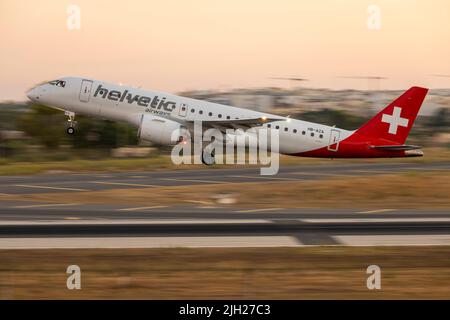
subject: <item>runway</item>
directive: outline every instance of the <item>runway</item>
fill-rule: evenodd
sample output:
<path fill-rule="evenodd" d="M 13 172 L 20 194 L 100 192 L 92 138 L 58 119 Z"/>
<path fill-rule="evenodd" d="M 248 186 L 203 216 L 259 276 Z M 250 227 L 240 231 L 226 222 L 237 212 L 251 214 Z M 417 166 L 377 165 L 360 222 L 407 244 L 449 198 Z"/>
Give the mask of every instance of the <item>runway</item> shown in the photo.
<path fill-rule="evenodd" d="M 0 225 L 0 249 L 51 248 L 131 248 L 176 247 L 249 247 L 268 246 L 357 245 L 450 245 L 450 211 L 425 211 L 403 210 L 384 212 L 320 209 L 282 209 L 269 211 L 251 212 L 237 208 L 216 208 L 212 209 L 191 207 L 163 208 L 133 212 L 129 214 L 115 214 L 108 210 L 85 210 L 83 214 L 71 212 L 55 207 L 45 209 L 33 210 L 16 209 L 18 213 L 10 212 L 6 220 L 3 210 Z"/>
<path fill-rule="evenodd" d="M 315 165 L 287 166 L 281 167 L 278 175 L 268 176 L 260 176 L 259 168 L 251 167 L 246 167 L 234 169 L 226 169 L 206 168 L 202 170 L 184 170 L 137 172 L 100 173 L 82 174 L 54 174 L 19 176 L 0 176 L 0 195 L 10 195 L 61 192 L 76 192 L 130 188 L 147 188 L 173 186 L 202 185 L 226 183 L 301 181 L 324 179 L 324 178 L 388 174 L 406 172 L 437 171 L 450 170 L 450 162 L 426 163 L 391 163 L 387 162 L 379 163 L 367 163 L 333 164 L 331 160 L 329 165 Z"/>
<path fill-rule="evenodd" d="M 245 208 L 216 205 L 193 204 L 187 205 L 174 204 L 169 206 L 156 205 L 152 206 L 69 203 L 51 203 L 27 201 L 18 199 L 10 200 L 0 200 L 0 249 L 89 248 L 145 248 L 168 247 L 246 247 L 344 245 L 350 246 L 397 245 L 450 245 L 450 210 L 399 210 L 388 208 L 367 209 L 359 208 L 346 209 L 284 208 L 279 204 L 266 208 Z M 302 166 L 283 167 L 277 176 L 260 176 L 258 168 L 189 170 L 96 174 L 66 174 L 27 176 L 0 176 L 0 193 L 9 195 L 44 193 L 73 192 L 87 192 L 96 190 L 161 187 L 165 186 L 200 185 L 216 183 L 231 183 L 315 180 L 341 176 L 377 175 L 403 172 L 442 171 L 450 169 L 450 163 L 361 163 L 353 164 Z"/>

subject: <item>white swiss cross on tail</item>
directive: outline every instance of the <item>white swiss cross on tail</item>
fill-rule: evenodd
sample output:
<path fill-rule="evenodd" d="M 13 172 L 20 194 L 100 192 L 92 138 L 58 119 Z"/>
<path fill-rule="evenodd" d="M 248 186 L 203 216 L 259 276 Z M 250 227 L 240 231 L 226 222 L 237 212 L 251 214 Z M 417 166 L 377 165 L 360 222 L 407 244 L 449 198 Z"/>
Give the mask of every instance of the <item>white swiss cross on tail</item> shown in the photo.
<path fill-rule="evenodd" d="M 391 134 L 396 134 L 398 126 L 407 127 L 409 122 L 410 121 L 406 118 L 402 118 L 401 115 L 401 110 L 403 110 L 399 107 L 395 107 L 394 106 L 392 115 L 387 114 L 383 114 L 382 117 L 382 122 L 387 123 L 389 124 L 389 128 L 388 132 Z"/>

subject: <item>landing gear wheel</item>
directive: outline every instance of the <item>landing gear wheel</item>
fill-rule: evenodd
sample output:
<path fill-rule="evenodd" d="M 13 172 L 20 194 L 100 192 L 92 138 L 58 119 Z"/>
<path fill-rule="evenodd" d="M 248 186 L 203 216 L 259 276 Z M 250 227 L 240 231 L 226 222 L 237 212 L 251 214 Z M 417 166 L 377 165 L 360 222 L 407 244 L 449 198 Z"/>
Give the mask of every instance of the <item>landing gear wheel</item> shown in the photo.
<path fill-rule="evenodd" d="M 66 128 L 68 129 L 66 130 L 69 135 L 73 135 L 75 133 L 75 129 L 72 127 L 68 127 L 70 128 Z"/>
<path fill-rule="evenodd" d="M 75 113 L 70 111 L 65 111 L 65 115 L 69 117 L 68 122 L 69 126 L 66 131 L 68 133 L 66 134 L 73 135 L 75 132 L 75 128 L 76 124 L 75 117 Z"/>

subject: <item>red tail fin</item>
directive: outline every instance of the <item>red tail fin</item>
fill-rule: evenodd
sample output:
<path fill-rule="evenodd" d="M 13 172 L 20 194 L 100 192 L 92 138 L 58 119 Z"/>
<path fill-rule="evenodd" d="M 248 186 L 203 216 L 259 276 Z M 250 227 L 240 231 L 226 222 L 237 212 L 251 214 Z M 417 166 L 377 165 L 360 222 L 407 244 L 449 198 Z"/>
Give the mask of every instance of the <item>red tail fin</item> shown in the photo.
<path fill-rule="evenodd" d="M 355 132 L 358 134 L 374 140 L 388 140 L 403 145 L 412 127 L 424 99 L 429 89 L 418 87 L 412 87 L 395 100 Z"/>

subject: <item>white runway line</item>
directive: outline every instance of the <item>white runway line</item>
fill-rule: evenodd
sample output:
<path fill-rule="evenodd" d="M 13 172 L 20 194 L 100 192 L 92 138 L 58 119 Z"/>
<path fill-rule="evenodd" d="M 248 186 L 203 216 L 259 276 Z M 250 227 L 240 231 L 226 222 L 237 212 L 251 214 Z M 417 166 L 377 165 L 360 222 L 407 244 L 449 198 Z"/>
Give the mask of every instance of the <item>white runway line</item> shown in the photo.
<path fill-rule="evenodd" d="M 356 235 L 341 235 L 332 237 L 339 243 L 343 245 L 350 246 L 400 246 L 423 245 L 450 245 L 450 235 Z"/>
<path fill-rule="evenodd" d="M 159 178 L 159 180 L 171 181 L 184 182 L 197 182 L 202 183 L 219 184 L 228 183 L 230 182 L 220 181 L 205 180 L 193 179 L 175 178 Z"/>
<path fill-rule="evenodd" d="M 58 190 L 73 191 L 88 191 L 90 190 L 78 188 L 57 187 L 38 185 L 19 184 L 17 184 L 13 186 L 20 187 L 31 188 L 50 189 Z"/>
<path fill-rule="evenodd" d="M 269 180 L 288 181 L 300 181 L 299 179 L 289 178 L 276 177 L 260 176 L 256 176 L 238 175 L 231 175 L 230 177 L 242 178 L 251 179 L 262 179 Z"/>
<path fill-rule="evenodd" d="M 169 206 L 165 206 L 159 205 L 160 206 L 156 206 L 138 207 L 134 207 L 128 208 L 116 209 L 119 211 L 136 211 L 147 210 L 154 209 L 165 208 Z"/>
<path fill-rule="evenodd" d="M 145 187 L 161 187 L 157 185 L 143 184 L 131 183 L 113 182 L 95 181 L 89 181 L 89 183 L 95 184 L 106 185 L 111 185 L 124 186 L 128 186 Z"/>
<path fill-rule="evenodd" d="M 292 174 L 299 175 L 303 175 L 320 176 L 331 176 L 342 177 L 346 177 L 350 175 L 346 174 L 342 174 L 332 173 L 328 173 L 310 172 L 292 172 Z"/>
<path fill-rule="evenodd" d="M 271 223 L 271 221 L 262 219 L 117 219 L 113 220 L 93 219 L 85 219 L 83 220 L 77 217 L 65 217 L 64 220 L 36 220 L 32 221 L 16 220 L 6 220 L 0 221 L 0 226 L 47 225 L 134 225 L 132 224 L 138 225 L 181 224 L 225 224 L 229 223 L 246 224 L 252 223 L 256 224 L 267 223 Z"/>
<path fill-rule="evenodd" d="M 404 168 L 400 168 L 400 169 L 405 171 L 409 170 L 414 171 L 447 171 L 450 169 L 445 167 L 443 168 L 430 168 L 424 167 L 426 168 L 416 167 L 406 167 Z"/>
<path fill-rule="evenodd" d="M 96 175 L 96 177 L 103 178 L 110 178 L 114 177 L 113 175 L 109 174 L 98 174 L 100 175 Z"/>
<path fill-rule="evenodd" d="M 301 219 L 298 220 L 302 222 L 313 223 L 359 223 L 364 222 L 377 223 L 381 223 L 388 222 L 386 223 L 394 222 L 392 223 L 401 222 L 450 222 L 450 217 L 432 217 L 428 218 L 327 218 L 319 219 L 321 218 Z"/>
<path fill-rule="evenodd" d="M 365 214 L 372 213 L 377 213 L 388 212 L 399 211 L 396 209 L 374 209 L 376 210 L 360 211 L 356 213 L 360 213 Z"/>
<path fill-rule="evenodd" d="M 69 206 L 73 206 L 81 204 L 79 203 L 61 203 L 59 204 L 43 204 L 25 205 L 13 206 L 10 208 L 33 208 L 50 207 Z"/>
<path fill-rule="evenodd" d="M 371 169 L 365 170 L 359 170 L 351 169 L 353 170 L 349 170 L 349 172 L 363 173 L 376 174 L 392 174 L 399 173 L 395 171 L 381 170 L 373 169 L 372 171 Z"/>
<path fill-rule="evenodd" d="M 67 249 L 82 248 L 86 249 L 105 248 L 163 248 L 186 247 L 194 248 L 209 247 L 267 247 L 290 246 L 299 246 L 299 242 L 294 237 L 286 236 L 222 236 L 220 237 L 102 237 L 80 238 L 0 238 L 0 249 Z"/>
<path fill-rule="evenodd" d="M 184 202 L 186 202 L 196 204 L 204 205 L 208 206 L 206 205 L 210 205 L 213 203 L 208 201 L 192 200 L 184 200 Z"/>
<path fill-rule="evenodd" d="M 260 209 L 255 209 L 241 210 L 235 211 L 233 212 L 240 213 L 246 213 L 259 212 L 274 211 L 279 210 L 283 210 L 283 208 L 264 208 Z"/>

